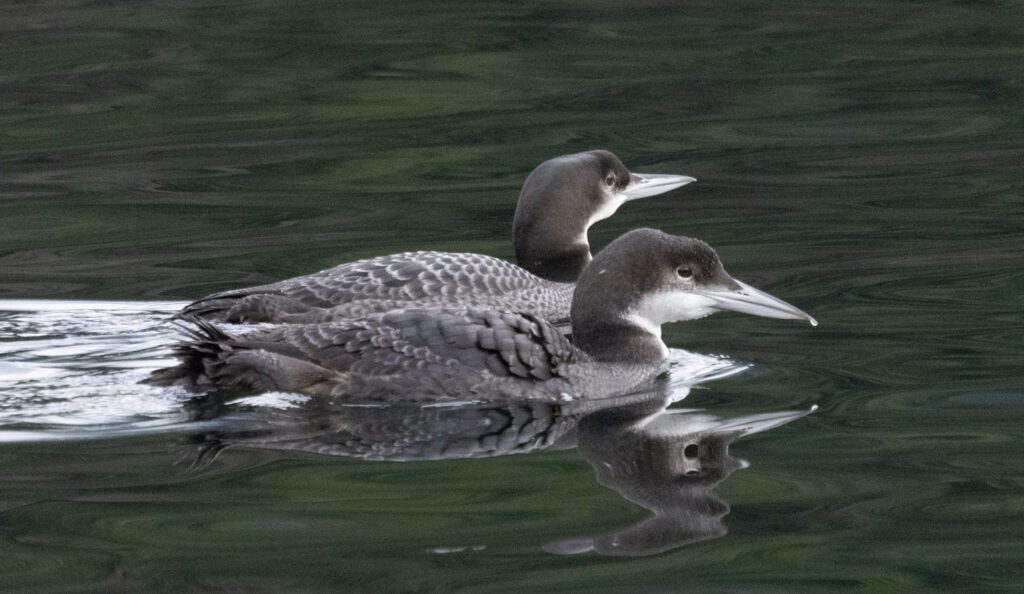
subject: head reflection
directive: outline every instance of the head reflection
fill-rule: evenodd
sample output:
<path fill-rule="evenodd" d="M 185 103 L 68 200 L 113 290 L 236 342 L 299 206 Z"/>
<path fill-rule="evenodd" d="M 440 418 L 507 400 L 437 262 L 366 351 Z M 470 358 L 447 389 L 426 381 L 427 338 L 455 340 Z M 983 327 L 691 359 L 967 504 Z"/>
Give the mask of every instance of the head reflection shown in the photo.
<path fill-rule="evenodd" d="M 762 414 L 730 419 L 723 419 L 694 411 L 674 410 L 651 413 L 633 407 L 597 412 L 580 420 L 577 431 L 577 443 L 580 453 L 593 466 L 599 483 L 614 490 L 628 500 L 650 510 L 651 514 L 640 522 L 592 537 L 566 539 L 547 544 L 544 548 L 552 553 L 571 554 L 590 552 L 614 556 L 641 556 L 657 554 L 688 544 L 722 536 L 728 532 L 722 520 L 730 508 L 713 489 L 737 469 L 747 464 L 729 454 L 729 444 L 740 436 L 770 429 L 805 415 L 810 411 Z"/>

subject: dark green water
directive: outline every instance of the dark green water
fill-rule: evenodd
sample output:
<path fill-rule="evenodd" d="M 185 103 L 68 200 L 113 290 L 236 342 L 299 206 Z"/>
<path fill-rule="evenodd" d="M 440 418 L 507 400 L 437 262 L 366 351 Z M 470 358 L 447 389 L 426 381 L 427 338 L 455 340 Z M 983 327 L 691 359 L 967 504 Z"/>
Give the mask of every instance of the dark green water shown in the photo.
<path fill-rule="evenodd" d="M 178 300 L 309 272 L 348 260 L 414 248 L 473 251 L 511 258 L 511 217 L 520 183 L 535 165 L 552 156 L 594 148 L 613 149 L 633 170 L 691 175 L 701 180 L 674 193 L 629 204 L 590 231 L 595 248 L 642 224 L 703 238 L 717 248 L 731 274 L 811 312 L 820 327 L 723 314 L 665 330 L 668 345 L 754 365 L 750 371 L 694 389 L 683 404 L 724 417 L 821 406 L 815 414 L 733 444 L 732 453 L 751 464 L 721 483 L 716 494 L 731 507 L 724 536 L 644 558 L 550 554 L 549 542 L 603 533 L 642 520 L 648 512 L 597 482 L 594 469 L 575 448 L 480 459 L 394 462 L 244 448 L 229 449 L 199 473 L 174 465 L 184 430 L 180 425 L 124 434 L 99 424 L 88 441 L 60 439 L 62 403 L 75 402 L 78 428 L 90 423 L 82 402 L 119 403 L 128 417 L 141 389 L 116 374 L 133 365 L 103 349 L 84 348 L 106 331 L 105 345 L 123 329 L 59 306 L 37 319 L 4 313 L 0 372 L 2 429 L 38 432 L 0 444 L 0 591 L 175 591 L 820 591 L 1021 590 L 1024 584 L 1024 141 L 1024 8 L 1015 2 L 783 2 L 760 3 L 317 3 L 13 3 L 0 11 L 0 299 Z M 173 335 L 153 315 L 124 344 L 148 356 Z M 28 353 L 62 366 L 62 376 L 16 378 Z M 166 407 L 127 420 L 166 419 Z M 38 337 L 57 342 L 32 352 Z"/>

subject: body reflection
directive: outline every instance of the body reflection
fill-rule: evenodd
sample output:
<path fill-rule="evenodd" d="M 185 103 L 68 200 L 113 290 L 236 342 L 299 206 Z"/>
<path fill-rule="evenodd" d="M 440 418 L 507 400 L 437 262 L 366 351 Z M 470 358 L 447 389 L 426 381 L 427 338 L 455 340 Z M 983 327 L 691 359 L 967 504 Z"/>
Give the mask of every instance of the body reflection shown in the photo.
<path fill-rule="evenodd" d="M 353 404 L 346 399 L 297 396 L 289 400 L 279 399 L 271 405 L 249 401 L 226 401 L 214 394 L 193 398 L 186 405 L 193 421 L 217 421 L 209 430 L 191 435 L 192 446 L 182 462 L 194 469 L 205 467 L 226 448 L 241 447 L 302 452 L 376 460 L 402 461 L 492 457 L 575 445 L 575 429 L 580 419 L 608 407 L 643 406 L 654 399 L 657 406 L 665 406 L 660 392 L 643 391 L 605 400 L 556 403 L 541 401 L 472 402 L 437 405 L 412 403 L 376 404 Z"/>
<path fill-rule="evenodd" d="M 470 404 L 435 407 L 414 404 L 378 405 L 358 405 L 321 398 L 308 398 L 284 408 L 248 407 L 227 407 L 209 397 L 192 400 L 191 408 L 201 412 L 195 418 L 210 418 L 210 412 L 229 413 L 229 426 L 196 435 L 196 452 L 188 464 L 192 467 L 204 467 L 226 447 L 243 447 L 293 451 L 376 460 L 405 461 L 485 457 L 521 453 L 551 447 L 575 426 L 574 417 L 564 414 L 559 406 L 547 403 Z"/>

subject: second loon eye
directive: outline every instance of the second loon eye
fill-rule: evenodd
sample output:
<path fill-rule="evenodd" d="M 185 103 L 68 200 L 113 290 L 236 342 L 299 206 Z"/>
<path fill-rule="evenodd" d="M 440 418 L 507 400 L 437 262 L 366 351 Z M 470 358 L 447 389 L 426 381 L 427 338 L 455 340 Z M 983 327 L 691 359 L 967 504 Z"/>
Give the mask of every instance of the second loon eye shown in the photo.
<path fill-rule="evenodd" d="M 687 267 L 681 267 L 677 269 L 677 273 L 679 277 L 684 279 L 688 279 L 692 278 L 693 274 L 692 270 Z"/>

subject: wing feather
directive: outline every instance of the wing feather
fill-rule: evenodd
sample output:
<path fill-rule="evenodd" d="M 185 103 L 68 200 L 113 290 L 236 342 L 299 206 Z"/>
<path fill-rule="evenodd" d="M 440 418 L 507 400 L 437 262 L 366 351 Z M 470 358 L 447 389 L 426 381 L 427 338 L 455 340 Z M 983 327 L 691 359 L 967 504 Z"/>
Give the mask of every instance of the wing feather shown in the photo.
<path fill-rule="evenodd" d="M 178 314 L 179 318 L 196 317 L 232 322 L 315 322 L 385 311 L 405 306 L 438 307 L 453 303 L 471 306 L 499 307 L 525 310 L 550 309 L 555 313 L 544 317 L 565 317 L 571 297 L 571 285 L 546 281 L 509 262 L 481 254 L 420 251 L 383 256 L 344 264 L 315 273 L 264 285 L 215 293 L 189 304 Z"/>
<path fill-rule="evenodd" d="M 188 378 L 193 386 L 208 387 L 216 383 L 236 390 L 242 384 L 260 390 L 272 389 L 276 376 L 287 380 L 276 387 L 311 393 L 330 393 L 350 389 L 356 379 L 386 390 L 389 377 L 396 388 L 412 390 L 427 386 L 431 391 L 458 390 L 485 384 L 495 379 L 521 380 L 533 384 L 539 380 L 568 377 L 566 364 L 589 360 L 556 329 L 536 316 L 486 310 L 416 309 L 375 315 L 363 319 L 321 324 L 282 325 L 237 336 L 228 336 L 207 322 L 196 321 L 197 328 L 186 331 L 188 340 L 176 350 L 181 365 L 155 373 L 157 384 Z M 309 380 L 311 387 L 305 390 L 301 382 Z M 341 388 L 331 388 L 331 381 Z"/>

